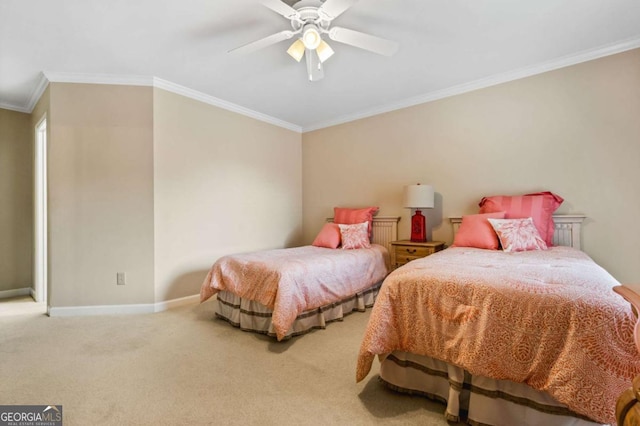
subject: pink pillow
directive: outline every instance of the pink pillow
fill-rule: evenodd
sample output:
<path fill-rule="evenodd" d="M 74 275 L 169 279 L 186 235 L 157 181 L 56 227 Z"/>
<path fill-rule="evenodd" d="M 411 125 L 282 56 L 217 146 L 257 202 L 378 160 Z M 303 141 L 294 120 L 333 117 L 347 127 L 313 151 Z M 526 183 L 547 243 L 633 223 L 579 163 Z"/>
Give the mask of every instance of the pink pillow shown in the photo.
<path fill-rule="evenodd" d="M 373 216 L 379 209 L 379 207 L 370 207 L 357 209 L 334 207 L 334 223 L 339 224 L 357 224 L 365 222 L 368 222 L 368 233 L 370 239 L 372 236 L 372 230 Z"/>
<path fill-rule="evenodd" d="M 348 225 L 343 224 L 339 224 L 342 242 L 342 249 L 352 249 L 369 248 L 371 247 L 368 235 L 368 223 L 364 221 L 364 223 Z"/>
<path fill-rule="evenodd" d="M 499 243 L 498 236 L 489 222 L 487 218 L 502 219 L 505 217 L 505 212 L 490 213 L 462 216 L 462 221 L 455 236 L 454 241 L 452 246 L 461 247 L 471 247 L 494 250 L 499 249 Z"/>
<path fill-rule="evenodd" d="M 341 241 L 341 237 L 340 230 L 338 225 L 334 223 L 326 223 L 321 230 L 314 240 L 312 244 L 313 246 L 330 248 L 334 249 L 338 247 Z"/>
<path fill-rule="evenodd" d="M 561 197 L 548 191 L 518 196 L 494 196 L 482 198 L 481 202 L 479 203 L 480 209 L 479 213 L 487 213 L 503 211 L 506 212 L 505 218 L 509 219 L 524 218 L 531 217 L 540 235 L 548 246 L 553 246 L 553 241 L 554 229 L 553 214 L 561 204 L 565 200 Z"/>
<path fill-rule="evenodd" d="M 495 219 L 489 218 L 488 220 L 497 234 L 504 252 L 516 252 L 534 250 L 546 250 L 548 247 L 535 226 L 532 218 L 518 219 Z"/>

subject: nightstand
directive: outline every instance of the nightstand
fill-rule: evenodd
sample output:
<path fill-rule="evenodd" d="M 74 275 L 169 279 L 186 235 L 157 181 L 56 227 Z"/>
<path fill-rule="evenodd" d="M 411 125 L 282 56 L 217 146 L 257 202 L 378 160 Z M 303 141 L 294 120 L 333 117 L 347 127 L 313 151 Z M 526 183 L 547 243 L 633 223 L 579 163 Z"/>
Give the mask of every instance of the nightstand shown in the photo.
<path fill-rule="evenodd" d="M 413 260 L 422 258 L 444 249 L 444 242 L 439 241 L 417 242 L 413 242 L 409 240 L 402 240 L 389 243 L 394 247 L 391 254 L 391 261 L 393 270 Z"/>

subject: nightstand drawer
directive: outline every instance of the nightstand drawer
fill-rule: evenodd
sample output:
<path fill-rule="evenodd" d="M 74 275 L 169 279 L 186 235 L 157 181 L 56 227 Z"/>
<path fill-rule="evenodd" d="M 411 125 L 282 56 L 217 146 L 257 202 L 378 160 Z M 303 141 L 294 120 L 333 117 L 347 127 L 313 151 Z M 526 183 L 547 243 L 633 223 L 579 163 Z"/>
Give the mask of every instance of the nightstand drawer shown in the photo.
<path fill-rule="evenodd" d="M 420 259 L 426 256 L 417 256 L 401 255 L 397 255 L 396 253 L 396 265 L 400 266 L 401 265 L 405 264 L 413 260 Z"/>
<path fill-rule="evenodd" d="M 393 248 L 391 253 L 392 259 L 392 264 L 393 268 L 396 268 L 417 259 L 423 258 L 444 249 L 444 243 L 439 241 L 421 242 L 412 242 L 408 240 L 404 240 L 391 242 Z"/>
<path fill-rule="evenodd" d="M 435 252 L 435 248 L 433 247 L 404 246 L 396 246 L 395 249 L 397 258 L 404 257 L 411 257 L 418 258 L 427 256 Z"/>

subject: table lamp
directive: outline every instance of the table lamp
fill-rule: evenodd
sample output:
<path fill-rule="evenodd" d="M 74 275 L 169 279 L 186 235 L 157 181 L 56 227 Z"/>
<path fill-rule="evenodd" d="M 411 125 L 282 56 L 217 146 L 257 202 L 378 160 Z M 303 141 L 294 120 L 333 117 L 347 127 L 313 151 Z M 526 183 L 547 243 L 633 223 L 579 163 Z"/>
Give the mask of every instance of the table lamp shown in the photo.
<path fill-rule="evenodd" d="M 434 208 L 434 191 L 433 186 L 417 184 L 415 185 L 408 185 L 404 187 L 404 199 L 403 206 L 406 208 L 416 209 L 411 221 L 411 242 L 426 242 L 426 218 L 422 215 L 421 208 Z"/>

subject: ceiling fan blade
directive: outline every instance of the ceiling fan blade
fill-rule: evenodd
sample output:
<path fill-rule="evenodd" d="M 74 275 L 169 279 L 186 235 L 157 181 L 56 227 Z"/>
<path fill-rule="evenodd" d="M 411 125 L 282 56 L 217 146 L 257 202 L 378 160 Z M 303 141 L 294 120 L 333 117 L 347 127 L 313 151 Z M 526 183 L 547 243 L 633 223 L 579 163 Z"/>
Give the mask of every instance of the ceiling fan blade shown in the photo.
<path fill-rule="evenodd" d="M 315 50 L 307 49 L 306 48 L 305 57 L 306 55 L 307 74 L 309 81 L 317 81 L 323 78 L 324 74 L 322 65 Z"/>
<path fill-rule="evenodd" d="M 361 32 L 340 27 L 332 27 L 329 31 L 329 38 L 336 41 L 386 56 L 392 56 L 398 50 L 398 43 Z"/>
<path fill-rule="evenodd" d="M 288 19 L 299 19 L 300 17 L 299 13 L 293 8 L 280 0 L 261 0 L 261 3 L 266 7 L 272 10 Z"/>
<path fill-rule="evenodd" d="M 231 50 L 227 53 L 241 54 L 250 53 L 266 47 L 279 42 L 289 39 L 294 35 L 293 31 L 286 30 L 271 35 L 266 37 Z"/>
<path fill-rule="evenodd" d="M 322 15 L 329 20 L 335 19 L 336 18 L 358 1 L 359 0 L 326 0 L 318 9 L 318 13 Z"/>

